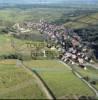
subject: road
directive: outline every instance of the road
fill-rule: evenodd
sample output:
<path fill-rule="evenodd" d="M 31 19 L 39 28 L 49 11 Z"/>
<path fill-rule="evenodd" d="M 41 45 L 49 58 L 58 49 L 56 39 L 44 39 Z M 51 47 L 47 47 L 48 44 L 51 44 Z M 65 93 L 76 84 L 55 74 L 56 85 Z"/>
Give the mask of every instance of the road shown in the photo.
<path fill-rule="evenodd" d="M 71 68 L 72 71 L 75 76 L 76 76 L 86 84 L 96 95 L 96 97 L 98 97 L 98 93 L 97 89 L 92 86 L 89 82 L 82 78 L 82 77 L 77 71 L 73 70 L 72 69 L 68 64 L 67 66 L 70 67 L 69 70 Z M 59 61 L 63 63 L 61 64 L 64 64 L 66 66 L 66 64 L 65 63 L 61 61 Z"/>
<path fill-rule="evenodd" d="M 52 92 L 49 88 L 44 81 L 44 79 L 43 81 L 39 74 L 35 71 L 31 69 L 27 66 L 25 66 L 22 62 L 23 66 L 22 66 L 29 74 L 33 75 L 33 76 L 35 79 L 40 89 L 46 94 L 47 98 L 47 99 L 52 100 L 56 99 L 56 98 Z"/>

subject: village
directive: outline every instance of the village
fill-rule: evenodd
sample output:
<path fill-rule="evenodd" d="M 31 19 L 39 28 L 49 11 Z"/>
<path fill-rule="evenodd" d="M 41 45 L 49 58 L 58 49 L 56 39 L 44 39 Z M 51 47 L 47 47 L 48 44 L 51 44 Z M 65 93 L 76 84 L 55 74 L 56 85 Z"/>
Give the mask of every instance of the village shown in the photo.
<path fill-rule="evenodd" d="M 47 0 L 52 3 L 45 2 L 47 4 L 42 3 L 34 4 L 24 4 L 25 1 L 31 1 L 29 0 L 20 0 L 14 1 L 12 0 L 11 1 L 20 3 L 18 4 L 7 4 L 1 3 L 0 10 L 0 99 L 20 99 L 53 100 L 97 100 L 98 98 L 98 27 L 98 6 L 92 5 L 92 1 L 90 5 L 82 3 L 82 1 L 87 1 L 83 0 L 72 0 L 72 2 L 77 1 L 81 1 L 79 5 L 73 4 L 68 0 L 69 4 L 66 4 L 65 0 Z M 6 2 L 11 0 L 5 0 Z M 39 0 L 40 2 L 45 0 Z M 35 0 L 33 1 L 39 1 Z"/>
<path fill-rule="evenodd" d="M 68 63 L 73 64 L 71 65 L 77 64 L 81 67 L 85 69 L 87 68 L 83 65 L 87 63 L 87 62 L 90 63 L 94 63 L 94 55 L 93 51 L 90 47 L 83 43 L 83 42 L 80 36 L 71 29 L 65 28 L 64 25 L 59 25 L 59 26 L 54 24 L 54 25 L 47 22 L 43 19 L 42 19 L 38 22 L 40 23 L 26 22 L 22 23 L 24 24 L 18 24 L 18 23 L 12 26 L 17 32 L 16 33 L 10 32 L 9 31 L 9 35 L 11 33 L 12 35 L 15 34 L 17 35 L 26 33 L 27 34 L 28 34 L 34 30 L 36 30 L 40 32 L 40 34 L 45 38 L 43 38 L 44 40 L 47 44 L 47 48 L 48 48 L 53 51 L 57 50 L 59 53 L 59 54 L 58 58 L 64 62 L 64 63 Z M 45 51 L 44 49 L 43 53 L 44 51 L 44 57 L 46 56 Z"/>

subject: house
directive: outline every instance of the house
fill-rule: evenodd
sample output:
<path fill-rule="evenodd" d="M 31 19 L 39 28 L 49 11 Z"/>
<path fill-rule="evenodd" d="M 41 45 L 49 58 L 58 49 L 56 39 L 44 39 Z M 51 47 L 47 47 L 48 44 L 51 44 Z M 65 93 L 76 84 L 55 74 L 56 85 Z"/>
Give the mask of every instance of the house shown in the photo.
<path fill-rule="evenodd" d="M 79 64 L 83 64 L 84 62 L 83 58 L 78 58 L 78 60 Z"/>

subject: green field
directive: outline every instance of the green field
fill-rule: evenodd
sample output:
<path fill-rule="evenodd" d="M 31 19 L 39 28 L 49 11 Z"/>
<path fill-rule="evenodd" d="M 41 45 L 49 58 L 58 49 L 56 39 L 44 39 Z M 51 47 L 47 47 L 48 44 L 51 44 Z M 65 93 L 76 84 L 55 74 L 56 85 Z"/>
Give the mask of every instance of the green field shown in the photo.
<path fill-rule="evenodd" d="M 82 16 L 72 17 L 72 19 L 73 21 L 69 21 L 69 22 L 65 23 L 65 27 L 73 28 L 73 29 L 84 28 L 88 26 L 95 25 L 98 24 L 98 12 L 87 15 L 85 14 L 85 16 L 81 15 Z M 88 23 L 88 24 L 85 24 Z M 89 25 L 88 25 L 89 24 Z"/>
<path fill-rule="evenodd" d="M 89 82 L 94 81 L 96 81 L 96 85 L 92 85 L 97 88 L 98 91 L 98 70 L 91 67 L 92 66 L 87 66 L 87 70 L 85 70 L 81 68 L 78 66 L 73 66 L 73 69 L 80 73 L 82 76 L 83 77 L 89 77 Z"/>
<path fill-rule="evenodd" d="M 11 45 L 11 39 L 15 40 L 14 41 L 15 46 L 17 49 L 21 48 L 21 46 L 25 44 L 27 41 L 26 40 L 22 40 L 16 39 L 8 35 L 0 35 L 0 55 L 7 54 L 11 54 L 15 53 L 15 51 Z"/>
<path fill-rule="evenodd" d="M 11 26 L 16 23 L 22 23 L 22 22 L 30 20 L 34 22 L 39 22 L 40 19 L 43 18 L 48 21 L 50 22 L 58 19 L 62 16 L 63 13 L 68 13 L 74 11 L 74 9 L 70 8 L 71 9 L 65 8 L 33 8 L 22 10 L 24 9 L 16 8 L 12 8 L 14 9 L 9 8 L 7 9 L 0 9 L 0 20 L 1 20 L 0 24 L 0 28 L 3 28 L 7 26 Z"/>
<path fill-rule="evenodd" d="M 6 34 L 7 35 L 0 35 L 0 55 L 3 54 L 8 54 L 16 52 L 15 51 L 15 50 L 11 45 L 11 41 L 13 40 L 15 48 L 19 50 L 21 50 L 28 49 L 26 43 L 32 43 L 32 41 L 26 40 L 17 39 L 13 37 Z M 36 44 L 41 43 L 39 42 L 33 42 Z M 6 48 L 6 49 L 5 50 L 5 48 Z"/>
<path fill-rule="evenodd" d="M 49 57 L 43 57 L 42 49 L 44 49 L 48 52 L 50 50 L 46 47 L 44 48 L 44 40 L 42 40 L 42 47 L 39 47 L 41 41 L 37 41 L 38 38 L 38 40 L 43 36 L 37 31 L 32 29 L 30 33 L 19 34 L 19 37 L 12 36 L 8 34 L 2 34 L 5 33 L 1 30 L 5 29 L 10 28 L 16 23 L 23 23 L 26 21 L 39 22 L 40 19 L 44 19 L 50 23 L 55 22 L 63 18 L 64 21 L 60 24 L 64 23 L 65 27 L 76 28 L 80 28 L 87 27 L 88 25 L 84 23 L 86 22 L 92 24 L 98 24 L 98 19 L 97 21 L 98 13 L 94 13 L 88 16 L 82 17 L 82 15 L 77 16 L 73 17 L 67 17 L 73 12 L 74 14 L 75 9 L 71 8 L 32 8 L 28 9 L 12 8 L 14 9 L 9 8 L 7 9 L 0 9 L 0 38 L 0 99 L 45 99 L 47 98 L 45 94 L 42 90 L 43 87 L 40 87 L 35 77 L 24 70 L 22 64 L 17 61 L 12 59 L 16 59 L 20 56 L 26 61 L 22 61 L 27 67 L 32 69 L 32 74 L 34 74 L 33 71 L 36 71 L 39 75 L 42 78 L 49 88 L 53 93 L 57 99 L 64 99 L 67 97 L 73 99 L 73 96 L 77 97 L 84 96 L 95 96 L 95 93 L 83 82 L 72 73 L 72 70 L 70 70 L 68 65 L 64 65 L 60 62 L 57 60 L 53 60 L 51 58 L 53 57 L 47 58 Z M 98 90 L 98 79 L 97 75 L 98 71 L 88 66 L 86 71 L 76 66 L 74 66 L 74 69 L 80 73 L 83 77 L 88 76 L 89 76 L 91 80 L 97 80 L 97 84 L 95 86 Z M 31 60 L 31 58 L 33 59 L 32 54 L 33 51 L 36 55 L 38 53 L 40 57 L 39 58 L 43 59 L 43 60 Z M 8 56 L 13 54 L 14 56 L 18 55 L 18 57 L 16 58 L 11 58 Z M 73 21 L 69 21 L 67 22 L 64 20 L 70 19 L 72 18 Z M 23 38 L 28 34 L 27 38 Z M 78 19 L 78 22 L 73 20 Z M 50 59 L 52 60 L 44 60 L 45 59 Z M 12 44 L 13 45 L 15 46 L 13 48 Z M 31 47 L 30 45 L 31 43 L 32 45 Z M 48 55 L 51 56 L 51 55 L 52 54 Z M 78 18 L 81 17 L 80 19 Z M 3 58 L 1 57 L 4 56 Z"/>
<path fill-rule="evenodd" d="M 57 98 L 61 98 L 65 96 L 69 96 L 70 97 L 71 95 L 75 95 L 79 96 L 83 95 L 90 96 L 94 96 L 94 93 L 89 89 L 87 85 L 86 85 L 79 79 L 72 74 L 71 70 L 68 69 L 66 64 L 66 66 L 65 66 L 59 62 L 55 60 L 54 61 L 48 60 L 50 61 L 46 60 L 45 61 L 43 60 L 44 61 L 36 60 L 38 61 L 31 60 L 33 61 L 24 62 L 24 64 L 30 67 L 31 68 L 33 69 L 31 70 L 36 70 L 42 78 L 46 83 L 48 86 L 52 91 Z"/>
<path fill-rule="evenodd" d="M 13 48 L 11 47 L 11 43 L 10 39 L 12 39 L 7 35 L 0 35 L 0 55 L 4 54 L 8 54 L 14 52 Z"/>
<path fill-rule="evenodd" d="M 97 78 L 98 70 L 91 67 L 92 66 L 87 66 L 87 70 L 85 70 L 81 68 L 78 66 L 73 66 L 73 70 L 74 69 L 79 72 L 82 76 L 89 76 L 91 79 L 96 78 Z"/>
<path fill-rule="evenodd" d="M 83 95 L 88 96 L 95 96 L 95 95 L 89 87 L 79 79 L 75 76 L 73 74 L 71 70 L 69 70 L 67 65 L 65 66 L 58 61 L 56 60 L 32 60 L 28 61 L 25 61 L 24 64 L 29 67 L 38 72 L 39 76 L 40 75 L 47 85 L 51 90 L 56 97 L 57 98 L 65 98 L 66 96 L 71 97 L 76 96 L 78 97 Z M 46 98 L 46 97 L 40 89 L 37 84 L 35 78 L 24 71 L 24 69 L 22 69 L 22 67 L 17 66 L 17 61 L 15 60 L 0 60 L 0 99 L 22 99 L 32 99 L 32 98 L 36 99 L 43 98 L 41 99 Z M 33 43 L 33 45 L 39 45 L 40 42 L 34 42 L 26 40 L 23 40 L 17 39 L 8 35 L 0 35 L 0 46 L 1 44 L 0 51 L 0 55 L 6 54 L 4 55 L 15 53 L 16 51 L 15 49 L 11 47 L 11 42 L 12 38 L 14 40 L 15 48 L 22 54 L 29 54 L 31 48 L 27 47 L 26 43 Z M 92 77 L 96 75 L 97 75 L 97 71 L 93 70 L 94 69 L 89 69 L 89 72 L 82 72 L 84 76 L 85 75 L 88 74 L 92 76 Z M 97 84 L 96 87 L 98 86 Z M 92 71 L 92 75 L 91 73 Z M 4 49 L 5 48 L 7 49 Z"/>
<path fill-rule="evenodd" d="M 42 49 L 42 47 L 43 49 L 46 44 L 45 42 L 36 41 L 30 40 L 24 40 L 18 39 L 12 36 L 6 35 L 0 35 L 0 46 L 1 44 L 0 50 L 0 54 L 1 58 L 4 58 L 4 56 L 9 56 L 18 54 L 16 55 L 21 56 L 22 56 L 23 59 L 31 59 L 31 51 L 34 51 L 35 53 L 36 49 L 37 48 Z M 5 48 L 7 49 L 4 49 Z"/>
<path fill-rule="evenodd" d="M 0 99 L 38 99 L 42 98 L 40 99 L 46 98 L 45 96 L 38 86 L 34 78 L 32 77 L 34 76 L 29 75 L 25 70 L 24 71 L 20 65 L 20 67 L 16 65 L 16 60 L 2 60 L 4 61 L 0 61 Z"/>

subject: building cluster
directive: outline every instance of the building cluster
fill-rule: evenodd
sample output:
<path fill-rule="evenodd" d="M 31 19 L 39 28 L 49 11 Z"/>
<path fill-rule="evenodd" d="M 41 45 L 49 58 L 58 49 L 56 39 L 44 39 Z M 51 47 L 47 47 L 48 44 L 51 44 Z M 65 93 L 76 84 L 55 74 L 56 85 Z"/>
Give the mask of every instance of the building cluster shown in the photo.
<path fill-rule="evenodd" d="M 66 63 L 76 64 L 77 63 L 81 65 L 85 63 L 85 62 L 89 62 L 92 61 L 92 57 L 93 53 L 91 49 L 87 46 L 85 44 L 84 45 L 82 40 L 79 35 L 72 30 L 68 28 L 66 28 L 62 25 L 58 25 L 47 23 L 46 21 L 42 20 L 41 19 L 39 23 L 25 22 L 23 22 L 25 23 L 21 26 L 26 28 L 23 29 L 27 29 L 25 31 L 27 30 L 36 29 L 45 36 L 45 40 L 46 40 L 48 44 L 47 43 L 47 47 L 51 49 L 51 50 L 55 50 L 55 49 L 59 51 L 60 53 L 60 54 L 59 58 Z M 19 30 L 20 29 L 21 29 L 19 25 L 16 25 L 13 27 L 17 26 Z"/>
<path fill-rule="evenodd" d="M 55 25 L 52 25 L 44 21 L 40 21 L 40 23 L 37 27 L 37 28 L 41 33 L 46 34 L 48 35 L 47 42 L 48 40 L 48 45 L 46 45 L 50 48 L 55 48 L 61 53 L 59 57 L 60 59 L 66 63 L 76 64 L 77 62 L 79 65 L 83 65 L 85 62 L 89 62 L 92 61 L 92 57 L 93 53 L 91 49 L 89 49 L 91 48 L 83 44 L 82 39 L 78 36 L 79 35 L 70 29 L 65 28 L 63 25 L 59 26 Z"/>

